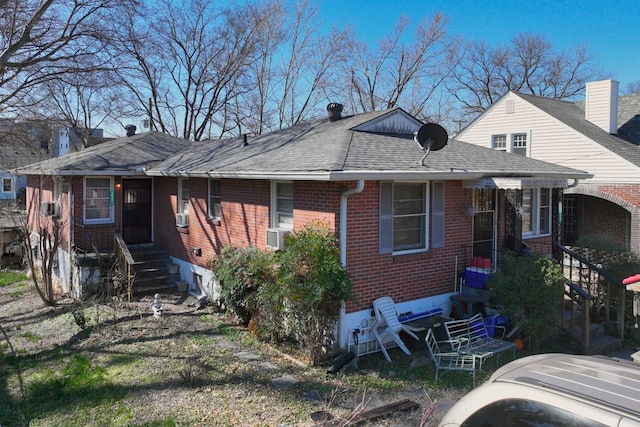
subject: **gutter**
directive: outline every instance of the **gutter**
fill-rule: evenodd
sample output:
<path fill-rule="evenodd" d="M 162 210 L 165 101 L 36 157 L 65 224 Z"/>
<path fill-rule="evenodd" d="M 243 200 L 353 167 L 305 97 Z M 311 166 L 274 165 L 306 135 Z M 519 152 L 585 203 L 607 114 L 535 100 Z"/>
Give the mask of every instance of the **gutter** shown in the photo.
<path fill-rule="evenodd" d="M 574 182 L 566 187 L 565 189 L 574 188 L 578 186 L 580 182 L 579 179 L 574 179 Z"/>
<path fill-rule="evenodd" d="M 343 192 L 340 196 L 339 215 L 340 227 L 339 231 L 340 239 L 340 260 L 343 267 L 346 267 L 347 232 L 347 207 L 348 209 L 347 199 L 352 195 L 362 192 L 364 188 L 365 181 L 361 179 L 357 183 L 356 188 Z M 346 348 L 347 344 L 347 335 L 345 318 L 346 316 L 346 305 L 344 301 L 342 301 L 339 313 L 339 317 L 337 325 L 337 340 L 340 348 Z"/>

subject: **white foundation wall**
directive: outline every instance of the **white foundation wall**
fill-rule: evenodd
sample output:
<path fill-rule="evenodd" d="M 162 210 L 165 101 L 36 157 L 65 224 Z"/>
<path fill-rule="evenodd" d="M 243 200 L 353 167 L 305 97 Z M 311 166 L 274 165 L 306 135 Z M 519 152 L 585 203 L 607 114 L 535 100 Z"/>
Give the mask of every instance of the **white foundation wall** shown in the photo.
<path fill-rule="evenodd" d="M 358 355 L 379 351 L 375 338 L 369 330 L 374 323 L 373 307 L 356 312 L 345 314 L 338 326 L 340 330 L 338 334 L 339 340 L 338 344 L 340 348 L 352 351 Z M 411 313 L 416 314 L 439 309 L 443 310 L 441 316 L 446 317 L 450 317 L 452 308 L 450 298 L 453 293 L 449 293 L 421 299 L 399 303 L 396 303 L 397 312 L 401 314 L 406 313 Z"/>
<path fill-rule="evenodd" d="M 219 300 L 220 296 L 219 288 L 213 272 L 209 269 L 196 265 L 190 263 L 175 257 L 171 257 L 173 263 L 178 265 L 180 280 L 186 282 L 188 285 L 188 291 L 191 295 L 198 296 L 207 295 L 210 299 L 215 301 Z M 201 285 L 196 284 L 196 275 L 201 276 Z"/>

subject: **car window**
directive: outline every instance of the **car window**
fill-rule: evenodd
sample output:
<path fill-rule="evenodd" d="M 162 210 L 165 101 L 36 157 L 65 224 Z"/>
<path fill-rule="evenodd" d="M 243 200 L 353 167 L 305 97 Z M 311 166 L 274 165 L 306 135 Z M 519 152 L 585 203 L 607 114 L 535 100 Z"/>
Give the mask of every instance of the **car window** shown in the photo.
<path fill-rule="evenodd" d="M 539 402 L 521 399 L 506 399 L 494 402 L 478 410 L 465 420 L 460 426 L 465 427 L 518 426 L 539 427 L 566 426 L 606 427 L 606 425 L 554 406 Z"/>

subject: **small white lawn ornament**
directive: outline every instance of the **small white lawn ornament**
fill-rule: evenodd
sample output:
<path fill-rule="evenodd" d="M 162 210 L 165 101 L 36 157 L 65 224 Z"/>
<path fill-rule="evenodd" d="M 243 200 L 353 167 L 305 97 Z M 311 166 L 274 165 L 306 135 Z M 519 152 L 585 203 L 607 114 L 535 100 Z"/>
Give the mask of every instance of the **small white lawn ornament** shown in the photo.
<path fill-rule="evenodd" d="M 154 297 L 154 299 L 151 305 L 151 307 L 153 312 L 153 316 L 157 318 L 161 317 L 162 315 L 163 308 L 160 296 L 160 294 L 156 293 Z"/>

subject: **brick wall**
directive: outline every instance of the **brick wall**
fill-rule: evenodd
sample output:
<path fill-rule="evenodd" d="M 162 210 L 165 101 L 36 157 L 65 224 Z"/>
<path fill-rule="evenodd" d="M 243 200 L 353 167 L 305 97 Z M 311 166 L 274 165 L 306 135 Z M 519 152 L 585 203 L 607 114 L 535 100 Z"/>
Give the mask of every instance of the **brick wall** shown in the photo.
<path fill-rule="evenodd" d="M 241 246 L 253 245 L 261 248 L 265 248 L 265 231 L 269 226 L 270 183 L 267 181 L 223 180 L 221 185 L 222 217 L 219 221 L 208 218 L 208 180 L 204 178 L 190 178 L 189 183 L 190 201 L 189 228 L 176 228 L 175 218 L 177 203 L 178 178 L 156 178 L 154 186 L 155 209 L 154 207 L 155 241 L 158 246 L 165 248 L 173 256 L 206 268 L 210 259 L 226 245 Z M 201 255 L 195 255 L 194 248 L 201 248 Z"/>
<path fill-rule="evenodd" d="M 445 191 L 445 248 L 432 248 L 426 253 L 404 255 L 378 254 L 378 199 L 379 187 L 377 182 L 367 182 L 364 191 L 349 198 L 348 240 L 347 267 L 354 284 L 354 289 L 358 299 L 348 303 L 347 311 L 351 312 L 370 307 L 373 300 L 381 296 L 387 295 L 399 302 L 432 296 L 454 291 L 456 286 L 456 271 L 465 267 L 468 249 L 471 239 L 472 219 L 463 213 L 466 193 L 462 188 L 460 182 L 446 182 Z"/>
<path fill-rule="evenodd" d="M 357 301 L 348 302 L 348 312 L 371 306 L 373 299 L 383 295 L 390 295 L 398 302 L 431 296 L 453 291 L 455 287 L 456 257 L 458 270 L 465 266 L 471 232 L 471 219 L 462 212 L 466 194 L 459 182 L 446 182 L 446 214 L 446 248 L 435 248 L 426 253 L 398 256 L 378 254 L 378 182 L 367 182 L 364 191 L 348 198 L 348 236 L 347 267 L 354 284 Z M 270 225 L 270 181 L 224 179 L 221 184 L 222 206 L 222 218 L 218 223 L 207 219 L 207 207 L 208 183 L 206 179 L 192 178 L 189 183 L 191 200 L 190 225 L 186 230 L 175 227 L 176 198 L 178 178 L 156 178 L 154 190 L 156 202 L 155 213 L 156 244 L 169 250 L 171 255 L 206 268 L 211 257 L 225 245 L 265 247 L 265 231 Z M 339 203 L 341 191 L 354 187 L 354 183 L 307 182 L 294 183 L 294 228 L 319 219 L 327 223 L 337 231 L 339 227 Z M 192 250 L 195 246 L 202 249 L 202 256 L 195 256 Z"/>
<path fill-rule="evenodd" d="M 640 251 L 640 186 L 629 184 L 613 184 L 611 185 L 581 185 L 576 188 L 566 192 L 571 195 L 577 197 L 579 212 L 579 230 L 580 236 L 601 236 L 622 243 L 628 250 Z"/>
<path fill-rule="evenodd" d="M 594 197 L 585 196 L 583 200 L 583 206 L 588 208 L 582 210 L 580 228 L 583 233 L 581 235 L 600 236 L 608 240 L 614 241 L 629 249 L 630 245 L 629 237 L 630 225 L 630 213 L 625 209 L 606 200 Z"/>

